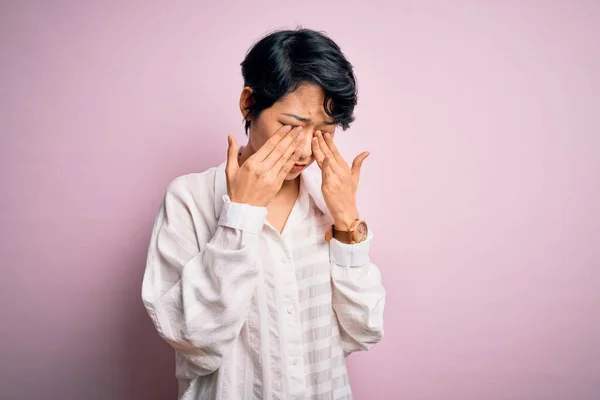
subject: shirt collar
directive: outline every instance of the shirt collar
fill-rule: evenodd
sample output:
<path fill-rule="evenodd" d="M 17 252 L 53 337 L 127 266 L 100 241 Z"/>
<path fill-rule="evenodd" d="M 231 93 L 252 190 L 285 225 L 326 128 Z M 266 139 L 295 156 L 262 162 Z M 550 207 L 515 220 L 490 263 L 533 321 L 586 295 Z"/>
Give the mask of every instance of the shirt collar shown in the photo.
<path fill-rule="evenodd" d="M 301 174 L 301 183 L 300 196 L 303 196 L 303 190 L 311 198 L 319 210 L 325 214 L 329 214 L 321 190 L 321 175 L 314 171 L 304 170 Z M 219 219 L 223 208 L 223 196 L 227 194 L 227 187 L 225 171 L 226 161 L 216 168 L 214 200 L 215 214 L 216 218 Z M 308 204 L 308 201 L 302 201 L 305 199 L 300 199 L 299 203 Z"/>

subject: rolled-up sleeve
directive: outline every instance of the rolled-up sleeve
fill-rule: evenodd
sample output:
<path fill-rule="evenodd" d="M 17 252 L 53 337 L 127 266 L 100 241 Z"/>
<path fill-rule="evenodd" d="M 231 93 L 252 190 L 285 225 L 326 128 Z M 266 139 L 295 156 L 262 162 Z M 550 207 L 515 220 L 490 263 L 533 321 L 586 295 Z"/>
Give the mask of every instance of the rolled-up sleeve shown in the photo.
<path fill-rule="evenodd" d="M 330 256 L 332 280 L 332 306 L 339 322 L 343 349 L 346 356 L 355 351 L 368 350 L 383 338 L 383 314 L 386 296 L 386 292 L 382 284 L 380 269 L 370 261 L 369 253 L 373 235 L 370 231 L 366 241 L 358 244 L 345 244 L 334 239 L 330 240 Z"/>
<path fill-rule="evenodd" d="M 197 375 L 207 375 L 219 368 L 246 320 L 258 274 L 256 263 L 261 232 L 267 213 L 265 208 L 230 202 L 227 196 L 223 197 L 224 204 L 216 230 L 212 236 L 206 219 L 201 215 L 192 215 L 190 211 L 194 206 L 194 200 L 182 179 L 178 179 L 171 184 L 157 215 L 153 230 L 142 286 L 142 296 L 143 302 L 160 336 L 187 358 Z"/>

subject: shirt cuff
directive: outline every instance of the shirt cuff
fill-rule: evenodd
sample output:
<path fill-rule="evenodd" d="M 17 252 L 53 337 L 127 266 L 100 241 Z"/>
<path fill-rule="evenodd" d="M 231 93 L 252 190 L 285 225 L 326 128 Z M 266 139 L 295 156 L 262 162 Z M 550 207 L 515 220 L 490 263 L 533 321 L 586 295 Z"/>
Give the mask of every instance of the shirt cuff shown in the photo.
<path fill-rule="evenodd" d="M 345 267 L 358 267 L 370 263 L 369 251 L 373 235 L 371 231 L 369 230 L 367 238 L 364 242 L 356 244 L 349 244 L 343 243 L 333 238 L 330 242 L 330 261 L 335 264 Z"/>
<path fill-rule="evenodd" d="M 224 205 L 219 220 L 219 225 L 236 229 L 251 233 L 257 235 L 261 233 L 264 225 L 267 214 L 267 208 L 254 206 L 248 204 L 231 202 L 231 201 L 228 195 L 223 196 Z"/>

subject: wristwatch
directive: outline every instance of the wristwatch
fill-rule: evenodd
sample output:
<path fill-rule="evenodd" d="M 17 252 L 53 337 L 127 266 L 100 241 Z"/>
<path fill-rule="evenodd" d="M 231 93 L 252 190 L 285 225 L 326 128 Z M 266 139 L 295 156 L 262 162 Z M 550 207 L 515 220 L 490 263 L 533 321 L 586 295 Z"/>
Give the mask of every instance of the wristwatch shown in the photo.
<path fill-rule="evenodd" d="M 328 243 L 333 238 L 341 242 L 349 244 L 355 244 L 360 243 L 366 240 L 368 232 L 368 226 L 364 220 L 357 219 L 351 224 L 349 231 L 344 231 L 336 229 L 334 224 L 327 230 L 325 235 L 325 239 Z"/>

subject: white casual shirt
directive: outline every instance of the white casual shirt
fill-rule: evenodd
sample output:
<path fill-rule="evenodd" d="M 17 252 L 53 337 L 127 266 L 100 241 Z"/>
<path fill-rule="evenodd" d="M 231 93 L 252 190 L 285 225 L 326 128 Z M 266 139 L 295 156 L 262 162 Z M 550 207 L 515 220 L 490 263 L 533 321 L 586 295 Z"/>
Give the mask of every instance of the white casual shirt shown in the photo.
<path fill-rule="evenodd" d="M 158 332 L 176 351 L 176 376 L 179 381 L 179 399 L 262 400 L 293 399 L 352 399 L 345 359 L 351 352 L 369 349 L 383 337 L 383 315 L 386 293 L 382 285 L 380 271 L 369 259 L 369 249 L 373 233 L 363 243 L 351 245 L 334 240 L 324 241 L 325 232 L 332 222 L 321 192 L 321 174 L 309 171 L 302 172 L 299 196 L 281 234 L 266 221 L 267 208 L 231 202 L 227 194 L 225 163 L 218 167 L 177 178 L 169 186 L 155 222 L 142 287 L 143 302 Z"/>

